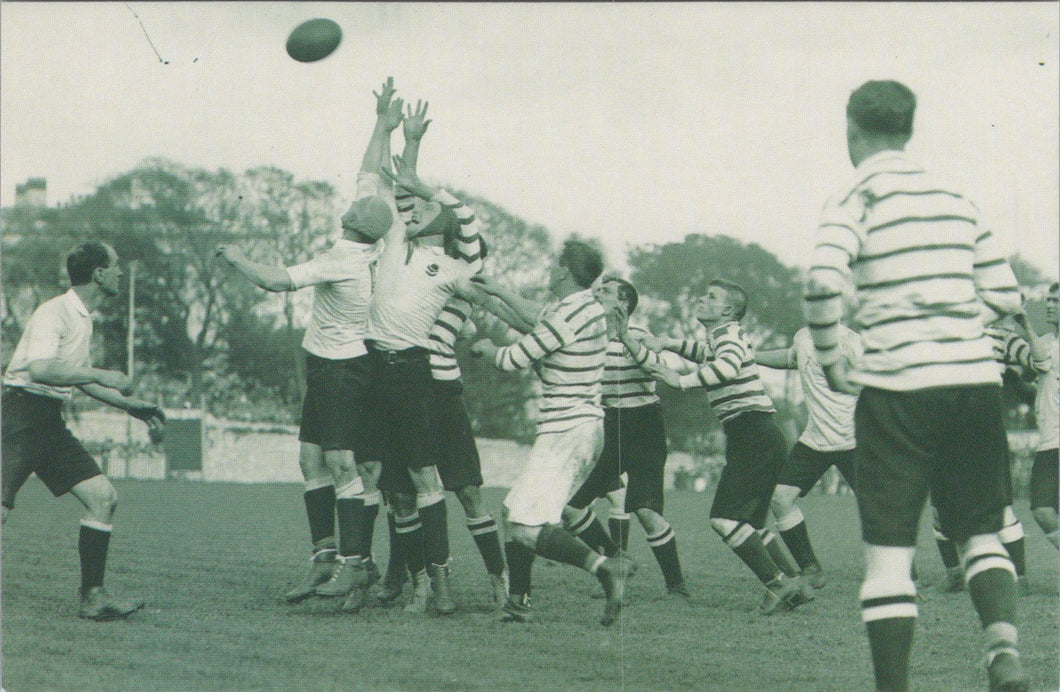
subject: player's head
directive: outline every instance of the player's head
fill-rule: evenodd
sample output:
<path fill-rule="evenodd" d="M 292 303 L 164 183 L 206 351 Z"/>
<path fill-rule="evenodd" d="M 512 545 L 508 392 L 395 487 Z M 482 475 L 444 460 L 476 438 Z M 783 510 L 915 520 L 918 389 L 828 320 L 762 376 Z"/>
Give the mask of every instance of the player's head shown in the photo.
<path fill-rule="evenodd" d="M 70 252 L 66 259 L 67 272 L 72 286 L 83 286 L 95 283 L 106 296 L 118 295 L 122 273 L 115 250 L 108 244 L 97 242 L 87 242 L 80 245 Z"/>
<path fill-rule="evenodd" d="M 911 137 L 917 97 L 908 87 L 896 81 L 867 81 L 851 94 L 846 108 L 848 150 L 852 163 L 856 166 L 867 157 L 881 150 L 902 150 Z"/>
<path fill-rule="evenodd" d="M 1058 326 L 1058 303 L 1060 303 L 1060 283 L 1054 282 L 1050 287 L 1047 295 L 1045 299 L 1046 307 L 1046 321 L 1055 328 Z"/>
<path fill-rule="evenodd" d="M 549 287 L 553 290 L 569 277 L 578 288 L 585 289 L 589 288 L 600 275 L 603 268 L 603 258 L 601 252 L 596 248 L 581 241 L 570 239 L 565 242 L 561 252 L 551 269 Z"/>
<path fill-rule="evenodd" d="M 639 297 L 637 290 L 631 283 L 617 276 L 609 275 L 604 277 L 594 291 L 594 297 L 606 308 L 616 303 L 620 303 L 625 306 L 627 315 L 632 314 L 638 305 Z"/>
<path fill-rule="evenodd" d="M 367 196 L 353 202 L 341 218 L 341 224 L 345 234 L 365 242 L 373 242 L 383 236 L 393 223 L 393 214 L 388 204 L 378 196 Z"/>
<path fill-rule="evenodd" d="M 711 324 L 731 320 L 741 320 L 746 313 L 747 297 L 746 293 L 742 287 L 733 282 L 721 279 L 717 279 L 709 282 L 706 293 L 700 298 L 695 307 L 695 318 L 703 324 Z"/>

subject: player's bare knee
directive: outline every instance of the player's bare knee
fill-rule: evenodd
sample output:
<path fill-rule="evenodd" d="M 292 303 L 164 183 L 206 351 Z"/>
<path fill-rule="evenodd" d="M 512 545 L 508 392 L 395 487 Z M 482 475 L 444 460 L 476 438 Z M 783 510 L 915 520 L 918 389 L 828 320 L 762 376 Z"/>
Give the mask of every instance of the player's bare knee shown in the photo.
<path fill-rule="evenodd" d="M 354 462 L 353 452 L 345 450 L 327 450 L 323 452 L 323 461 L 324 465 L 330 472 L 337 482 L 348 479 L 357 475 L 357 468 Z"/>
<path fill-rule="evenodd" d="M 485 512 L 482 502 L 479 486 L 469 485 L 458 489 L 455 492 L 457 498 L 464 510 L 465 516 L 475 518 L 483 516 Z"/>
<path fill-rule="evenodd" d="M 668 522 L 659 514 L 653 510 L 648 508 L 638 508 L 635 513 L 638 519 L 645 531 L 647 535 L 651 536 L 657 534 L 668 526 Z"/>
<path fill-rule="evenodd" d="M 417 507 L 416 496 L 398 492 L 394 492 L 390 494 L 390 500 L 395 516 L 399 518 L 405 518 L 413 516 L 417 513 Z"/>
<path fill-rule="evenodd" d="M 1039 507 L 1032 510 L 1036 522 L 1046 533 L 1050 533 L 1058 528 L 1059 521 L 1057 511 L 1051 507 Z"/>
<path fill-rule="evenodd" d="M 717 517 L 710 518 L 710 523 L 713 530 L 720 536 L 725 539 L 740 527 L 742 522 L 735 520 Z"/>
<path fill-rule="evenodd" d="M 378 483 L 381 472 L 381 462 L 375 461 L 369 462 L 356 462 L 357 471 L 362 479 L 366 493 L 373 492 L 378 489 Z"/>
<path fill-rule="evenodd" d="M 415 469 L 409 469 L 409 474 L 417 494 L 422 495 L 427 494 L 440 493 L 444 492 L 440 481 L 437 474 L 436 467 L 431 466 Z"/>
<path fill-rule="evenodd" d="M 787 515 L 793 511 L 801 491 L 797 486 L 779 485 L 774 490 L 771 500 L 771 509 L 774 515 L 778 519 Z"/>
<path fill-rule="evenodd" d="M 299 464 L 303 477 L 307 481 L 317 479 L 327 474 L 327 470 L 324 464 L 323 453 L 319 446 L 309 443 L 301 443 L 299 453 Z"/>

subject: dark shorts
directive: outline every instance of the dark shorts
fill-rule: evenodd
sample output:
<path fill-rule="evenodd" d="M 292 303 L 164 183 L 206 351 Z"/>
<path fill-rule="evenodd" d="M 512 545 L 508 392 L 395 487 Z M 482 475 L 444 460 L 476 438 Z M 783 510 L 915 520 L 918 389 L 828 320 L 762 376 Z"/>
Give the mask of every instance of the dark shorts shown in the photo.
<path fill-rule="evenodd" d="M 825 451 L 818 451 L 801 442 L 795 442 L 777 480 L 777 484 L 798 487 L 800 491 L 800 496 L 805 496 L 816 484 L 832 465 L 836 466 L 851 488 L 855 488 L 855 450 Z"/>
<path fill-rule="evenodd" d="M 587 507 L 600 497 L 621 487 L 621 473 L 627 473 L 628 480 L 624 511 L 632 512 L 646 507 L 662 515 L 664 503 L 664 469 L 667 458 L 667 445 L 661 407 L 657 402 L 642 407 L 626 408 L 605 408 L 604 445 L 601 455 L 588 477 L 569 502 L 571 506 L 579 508 Z"/>
<path fill-rule="evenodd" d="M 433 437 L 437 469 L 444 488 L 453 491 L 469 486 L 481 486 L 483 482 L 480 459 L 463 398 L 463 388 L 460 380 L 434 380 L 430 417 L 434 432 Z"/>
<path fill-rule="evenodd" d="M 1056 449 L 1038 451 L 1035 456 L 1030 479 L 1030 508 L 1050 507 L 1058 511 L 1058 496 L 1060 496 L 1060 484 L 1057 479 L 1060 474 L 1060 450 Z"/>
<path fill-rule="evenodd" d="M 749 412 L 738 415 L 723 424 L 726 440 L 726 465 L 722 471 L 710 512 L 710 518 L 721 518 L 746 522 L 757 529 L 763 529 L 772 494 L 787 454 L 786 442 L 771 413 Z"/>
<path fill-rule="evenodd" d="M 369 346 L 369 361 L 371 365 L 374 417 L 378 423 L 382 468 L 379 484 L 380 489 L 392 492 L 416 494 L 408 470 L 436 465 L 434 431 L 430 414 L 435 390 L 429 362 L 429 352 L 425 348 L 415 347 L 399 351 L 382 351 Z"/>
<path fill-rule="evenodd" d="M 54 496 L 63 495 L 80 482 L 102 474 L 100 467 L 65 425 L 61 413 L 63 401 L 30 393 L 19 388 L 5 387 L 2 394 L 2 470 L 2 505 L 13 509 L 16 494 L 32 473 L 36 474 Z"/>
<path fill-rule="evenodd" d="M 864 541 L 873 545 L 914 547 L 918 524 L 928 493 L 938 511 L 941 532 L 953 540 L 961 543 L 973 535 L 997 532 L 1002 528 L 1003 509 L 1008 503 L 1006 490 L 1008 481 L 1007 444 L 1002 422 L 1001 389 L 995 385 L 970 385 L 897 392 L 866 387 L 859 396 L 855 416 L 857 443 L 857 497 Z"/>
<path fill-rule="evenodd" d="M 357 462 L 378 461 L 377 433 L 373 430 L 370 401 L 370 363 L 367 355 L 348 359 L 327 359 L 305 352 L 307 386 L 302 408 L 302 417 L 299 435 L 299 441 L 318 445 L 324 450 L 352 450 Z"/>

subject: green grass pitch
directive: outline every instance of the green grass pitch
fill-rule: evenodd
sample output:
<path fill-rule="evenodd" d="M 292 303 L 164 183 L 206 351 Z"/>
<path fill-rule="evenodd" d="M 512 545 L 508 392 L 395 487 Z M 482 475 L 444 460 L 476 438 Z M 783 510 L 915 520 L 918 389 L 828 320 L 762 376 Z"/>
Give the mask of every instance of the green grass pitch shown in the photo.
<path fill-rule="evenodd" d="M 802 504 L 818 554 L 832 578 L 813 604 L 766 619 L 755 613 L 762 589 L 708 526 L 709 494 L 670 492 L 667 506 L 693 598 L 691 605 L 666 599 L 659 570 L 637 525 L 629 548 L 642 567 L 630 585 L 631 603 L 613 628 L 598 625 L 603 602 L 589 597 L 599 586 L 584 572 L 540 560 L 535 564 L 533 601 L 537 621 L 527 626 L 500 623 L 492 611 L 486 575 L 453 496 L 448 499 L 455 591 L 461 609 L 452 617 L 413 618 L 394 608 L 370 606 L 357 615 L 336 614 L 337 601 L 313 600 L 293 607 L 281 603 L 278 596 L 306 567 L 308 536 L 299 486 L 216 484 L 175 481 L 117 481 L 120 501 L 106 582 L 113 591 L 146 597 L 147 608 L 123 622 L 93 623 L 76 619 L 78 503 L 70 497 L 54 500 L 35 478 L 21 492 L 16 510 L 2 530 L 3 685 L 6 690 L 72 689 L 145 690 L 314 689 L 416 690 L 864 690 L 872 687 L 871 665 L 857 601 L 862 562 L 856 509 L 851 496 L 809 496 Z M 922 690 L 966 690 L 986 688 L 979 624 L 966 594 L 937 594 L 928 585 L 941 578 L 942 568 L 925 520 L 917 560 L 923 594 L 912 664 L 913 687 Z M 1032 594 L 1020 598 L 1021 649 L 1037 690 L 1058 689 L 1057 558 L 1022 501 L 1015 507 L 1028 533 L 1027 553 Z M 376 559 L 384 564 L 387 552 L 385 519 L 376 526 Z M 491 510 L 498 513 L 503 490 L 485 492 Z"/>

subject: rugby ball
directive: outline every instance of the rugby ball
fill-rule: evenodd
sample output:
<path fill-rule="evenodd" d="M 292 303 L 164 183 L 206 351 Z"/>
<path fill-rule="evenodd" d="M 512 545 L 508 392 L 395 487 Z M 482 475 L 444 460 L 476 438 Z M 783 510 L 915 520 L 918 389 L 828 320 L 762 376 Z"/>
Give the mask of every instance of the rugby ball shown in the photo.
<path fill-rule="evenodd" d="M 286 50 L 289 56 L 298 62 L 314 62 L 329 56 L 339 45 L 342 38 L 342 31 L 338 24 L 332 20 L 324 18 L 314 18 L 306 21 L 298 25 L 290 34 L 286 43 Z"/>

